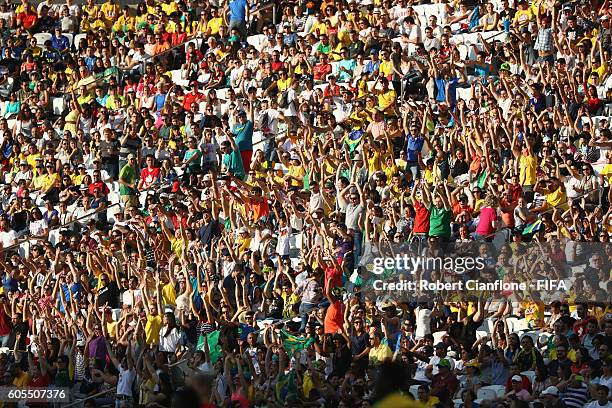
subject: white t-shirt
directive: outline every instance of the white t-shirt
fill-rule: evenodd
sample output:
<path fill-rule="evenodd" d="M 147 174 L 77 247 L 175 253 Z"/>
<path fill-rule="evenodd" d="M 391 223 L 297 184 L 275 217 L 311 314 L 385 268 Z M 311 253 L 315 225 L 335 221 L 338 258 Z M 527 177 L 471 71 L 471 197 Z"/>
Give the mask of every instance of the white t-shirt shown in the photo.
<path fill-rule="evenodd" d="M 297 116 L 298 103 L 296 91 L 294 89 L 290 88 L 287 92 L 287 97 L 288 107 L 284 109 L 284 116 L 291 117 Z"/>
<path fill-rule="evenodd" d="M 598 400 L 594 400 L 584 406 L 584 408 L 612 408 L 612 402 L 608 401 L 607 400 L 606 404 L 601 405 Z"/>
<path fill-rule="evenodd" d="M 49 227 L 48 226 L 47 222 L 43 219 L 39 219 L 41 220 L 31 221 L 29 226 L 30 234 L 34 236 L 39 236 L 43 234 L 45 229 Z"/>
<path fill-rule="evenodd" d="M 132 390 L 132 386 L 136 377 L 136 372 L 134 369 L 130 370 L 126 370 L 119 366 L 119 375 L 117 385 L 117 395 L 122 395 L 130 397 L 134 396 L 133 395 Z"/>
<path fill-rule="evenodd" d="M 122 296 L 122 302 L 124 305 L 133 306 L 142 300 L 142 296 L 141 291 L 142 290 L 138 289 L 133 290 L 129 289 L 124 292 Z"/>
<path fill-rule="evenodd" d="M 424 336 L 431 333 L 431 323 L 430 325 L 431 317 L 431 310 L 427 309 L 421 309 L 421 307 L 417 307 L 415 311 L 416 315 L 416 328 L 415 335 L 417 339 L 425 338 Z"/>
<path fill-rule="evenodd" d="M 173 328 L 171 332 L 166 337 L 167 330 L 169 329 L 165 326 L 161 328 L 159 335 L 160 335 L 159 351 L 168 352 L 172 353 L 176 352 L 178 346 L 181 338 L 180 332 L 177 328 Z"/>
<path fill-rule="evenodd" d="M 441 358 L 435 355 L 430 358 L 430 360 L 429 364 L 433 366 L 432 374 L 436 376 L 439 372 L 439 370 L 437 366 L 440 362 Z M 448 360 L 450 364 L 450 370 L 454 372 L 455 366 L 455 360 L 451 357 L 447 356 L 443 358 L 447 360 Z"/>
<path fill-rule="evenodd" d="M 5 248 L 15 244 L 17 240 L 17 236 L 15 231 L 14 230 L 10 230 L 8 231 L 0 231 L 0 241 L 2 244 L 3 248 Z"/>

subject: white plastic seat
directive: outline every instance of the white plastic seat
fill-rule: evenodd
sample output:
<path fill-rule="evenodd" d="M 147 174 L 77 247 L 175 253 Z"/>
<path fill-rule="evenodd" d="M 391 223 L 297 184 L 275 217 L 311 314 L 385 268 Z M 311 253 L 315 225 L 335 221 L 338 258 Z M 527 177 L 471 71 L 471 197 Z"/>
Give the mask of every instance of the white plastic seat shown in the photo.
<path fill-rule="evenodd" d="M 74 39 L 74 35 L 70 33 L 63 33 L 64 36 L 68 39 L 69 43 L 69 47 L 72 47 Z"/>
<path fill-rule="evenodd" d="M 498 398 L 501 397 L 503 397 L 505 394 L 505 386 L 501 385 L 487 385 L 489 386 L 484 386 L 479 389 L 483 390 L 481 389 L 491 390 L 495 393 Z"/>
<path fill-rule="evenodd" d="M 62 97 L 54 97 L 52 98 L 52 102 L 53 114 L 56 115 L 62 115 L 65 109 L 65 99 Z"/>
<path fill-rule="evenodd" d="M 487 337 L 489 335 L 488 331 L 484 330 L 476 330 L 476 339 L 478 340 L 482 338 Z"/>
<path fill-rule="evenodd" d="M 537 344 L 538 334 L 539 333 L 533 332 L 519 332 L 519 336 L 521 339 L 525 337 L 530 337 L 535 345 Z"/>
<path fill-rule="evenodd" d="M 35 39 L 36 37 L 37 45 L 43 47 L 45 42 L 48 40 L 51 40 L 52 35 L 49 33 L 37 33 L 33 35 Z"/>
<path fill-rule="evenodd" d="M 436 344 L 441 341 L 444 336 L 448 334 L 447 331 L 437 331 L 439 332 L 435 332 L 432 334 L 434 339 L 434 344 Z"/>
<path fill-rule="evenodd" d="M 518 320 L 514 323 L 513 330 L 514 332 L 519 331 L 529 330 L 529 324 L 527 320 L 523 318 L 524 319 L 516 319 Z"/>
<path fill-rule="evenodd" d="M 514 326 L 515 328 L 515 324 L 519 319 L 515 317 L 510 317 L 506 319 L 506 323 L 508 327 L 508 331 L 511 333 L 515 331 Z"/>
<path fill-rule="evenodd" d="M 86 38 L 88 34 L 84 33 L 83 33 L 75 35 L 73 40 L 74 46 L 77 51 L 79 51 L 80 44 L 81 40 Z"/>
<path fill-rule="evenodd" d="M 257 34 L 259 35 L 255 35 L 247 37 L 247 43 L 252 46 L 258 51 L 261 52 L 263 47 L 263 45 L 266 39 L 266 35 L 264 34 Z"/>
<path fill-rule="evenodd" d="M 490 389 L 486 387 L 483 387 L 477 390 L 477 397 L 476 401 L 480 401 L 487 400 L 491 401 L 497 398 L 497 394 L 496 390 Z"/>
<path fill-rule="evenodd" d="M 533 382 L 536 374 L 535 371 L 525 371 L 520 373 L 522 374 L 520 375 L 526 376 L 532 384 Z"/>

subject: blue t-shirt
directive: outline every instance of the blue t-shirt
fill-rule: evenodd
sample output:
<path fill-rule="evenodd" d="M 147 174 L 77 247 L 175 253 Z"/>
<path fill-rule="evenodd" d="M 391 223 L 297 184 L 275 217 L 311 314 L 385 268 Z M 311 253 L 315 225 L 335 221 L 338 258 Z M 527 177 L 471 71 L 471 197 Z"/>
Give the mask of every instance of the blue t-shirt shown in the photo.
<path fill-rule="evenodd" d="M 165 104 L 166 94 L 159 94 L 154 97 L 154 101 L 156 106 L 156 111 L 161 111 Z"/>
<path fill-rule="evenodd" d="M 235 137 L 235 141 L 240 151 L 252 151 L 253 147 L 252 145 L 253 131 L 253 124 L 251 121 L 247 120 L 244 124 L 238 123 L 235 124 L 232 130 L 232 133 Z"/>
<path fill-rule="evenodd" d="M 246 14 L 247 0 L 234 0 L 229 3 L 229 7 L 230 21 L 246 22 Z"/>
<path fill-rule="evenodd" d="M 418 161 L 418 153 L 422 150 L 424 143 L 424 138 L 421 136 L 415 136 L 409 133 L 407 140 L 407 161 L 412 162 Z"/>
<path fill-rule="evenodd" d="M 449 98 L 453 106 L 456 101 L 456 89 L 458 81 L 456 77 L 448 80 L 441 78 L 436 78 L 436 85 L 438 90 L 436 98 L 437 102 L 446 102 L 446 84 L 449 83 Z"/>
<path fill-rule="evenodd" d="M 13 292 L 17 291 L 18 287 L 17 281 L 10 276 L 9 274 L 5 273 L 3 277 L 3 283 L 4 291 L 7 292 Z"/>
<path fill-rule="evenodd" d="M 476 64 L 475 66 L 474 64 L 474 76 L 481 77 L 490 75 L 491 71 L 491 68 L 489 64 L 481 65 Z"/>
<path fill-rule="evenodd" d="M 380 60 L 378 60 L 374 62 L 370 60 L 366 65 L 365 69 L 364 70 L 365 73 L 372 73 L 378 70 L 380 66 Z"/>

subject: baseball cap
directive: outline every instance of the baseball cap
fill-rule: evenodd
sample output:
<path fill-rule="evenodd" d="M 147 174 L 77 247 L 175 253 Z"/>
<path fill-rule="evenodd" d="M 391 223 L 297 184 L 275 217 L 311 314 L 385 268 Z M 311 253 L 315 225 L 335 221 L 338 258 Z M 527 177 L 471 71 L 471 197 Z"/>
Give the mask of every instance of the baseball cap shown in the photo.
<path fill-rule="evenodd" d="M 447 345 L 443 342 L 438 342 L 435 346 L 436 349 L 447 349 Z"/>
<path fill-rule="evenodd" d="M 127 159 L 129 160 L 132 159 L 136 159 L 136 156 L 132 153 L 131 153 L 127 155 Z"/>
<path fill-rule="evenodd" d="M 559 391 L 557 387 L 555 386 L 550 386 L 541 392 L 541 396 L 558 396 Z"/>
<path fill-rule="evenodd" d="M 445 367 L 450 368 L 451 366 L 449 360 L 445 359 L 441 359 L 437 365 L 439 367 Z"/>
<path fill-rule="evenodd" d="M 604 16 L 600 17 L 600 21 L 607 21 L 611 18 L 610 17 L 609 15 L 602 15 Z"/>
<path fill-rule="evenodd" d="M 518 375 L 515 375 L 511 378 L 512 382 L 522 382 L 522 377 Z"/>

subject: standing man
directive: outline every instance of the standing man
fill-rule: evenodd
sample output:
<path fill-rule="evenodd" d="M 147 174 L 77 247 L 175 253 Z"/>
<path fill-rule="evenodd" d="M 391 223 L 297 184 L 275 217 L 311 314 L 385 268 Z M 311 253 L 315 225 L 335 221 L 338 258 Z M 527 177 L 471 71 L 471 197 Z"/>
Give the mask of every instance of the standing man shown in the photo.
<path fill-rule="evenodd" d="M 253 148 L 252 140 L 254 127 L 252 117 L 252 106 L 250 110 L 251 114 L 251 120 L 247 120 L 247 113 L 243 110 L 239 111 L 236 116 L 237 122 L 233 127 L 231 133 L 234 137 L 234 138 L 242 159 L 243 167 L 247 172 L 250 166 Z"/>
<path fill-rule="evenodd" d="M 227 23 L 227 17 L 229 13 L 229 24 L 228 24 L 230 33 L 233 28 L 238 30 L 241 36 L 241 39 L 245 39 L 247 36 L 247 22 L 250 16 L 249 5 L 247 0 L 231 0 L 225 9 L 224 15 Z"/>
<path fill-rule="evenodd" d="M 126 207 L 138 207 L 138 197 L 135 183 L 136 179 L 136 156 L 130 152 L 127 157 L 127 162 L 121 169 L 119 173 L 119 193 L 122 201 Z"/>

